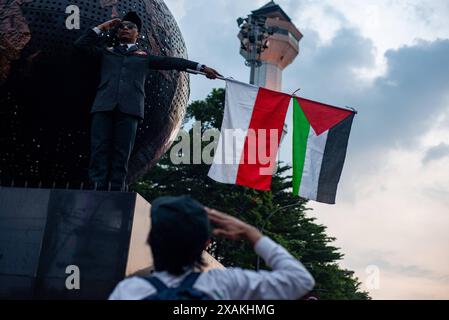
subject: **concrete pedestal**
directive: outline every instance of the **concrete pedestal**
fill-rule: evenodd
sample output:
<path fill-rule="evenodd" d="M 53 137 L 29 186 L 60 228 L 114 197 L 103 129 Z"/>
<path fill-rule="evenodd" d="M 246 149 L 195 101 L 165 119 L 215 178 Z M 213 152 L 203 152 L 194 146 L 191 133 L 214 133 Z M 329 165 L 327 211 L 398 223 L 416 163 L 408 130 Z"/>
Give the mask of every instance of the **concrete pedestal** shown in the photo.
<path fill-rule="evenodd" d="M 117 283 L 126 276 L 143 269 L 149 270 L 152 264 L 151 253 L 146 241 L 150 225 L 150 204 L 137 193 L 105 192 L 74 190 L 27 189 L 14 188 L 0 188 L 0 299 L 106 299 Z M 79 270 L 80 289 L 67 289 L 66 281 L 73 285 L 70 276 L 74 275 L 74 268 Z M 221 266 L 209 257 L 212 266 Z"/>

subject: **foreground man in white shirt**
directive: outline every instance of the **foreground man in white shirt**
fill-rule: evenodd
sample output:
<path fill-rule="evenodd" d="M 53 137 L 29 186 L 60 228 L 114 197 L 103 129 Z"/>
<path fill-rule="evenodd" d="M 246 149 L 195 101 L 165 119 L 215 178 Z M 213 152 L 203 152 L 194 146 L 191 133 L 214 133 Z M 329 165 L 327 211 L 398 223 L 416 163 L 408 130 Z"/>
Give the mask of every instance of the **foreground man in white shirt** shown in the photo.
<path fill-rule="evenodd" d="M 254 227 L 231 216 L 203 206 L 188 196 L 181 197 L 167 197 L 159 198 L 153 201 L 151 212 L 152 220 L 152 227 L 148 240 L 152 247 L 155 271 L 152 275 L 162 282 L 166 286 L 170 288 L 179 286 L 186 277 L 193 272 L 194 268 L 202 265 L 201 253 L 209 244 L 210 227 L 209 220 L 216 228 L 211 232 L 215 236 L 222 236 L 232 240 L 243 239 L 249 241 L 253 246 L 255 251 L 273 271 L 258 271 L 246 270 L 238 268 L 216 269 L 201 273 L 193 285 L 193 289 L 206 295 L 212 299 L 225 300 L 299 299 L 313 289 L 315 283 L 313 278 L 303 265 L 281 246 L 262 234 Z M 157 294 L 156 288 L 146 279 L 136 276 L 124 280 L 118 284 L 110 296 L 109 300 L 140 300 Z"/>

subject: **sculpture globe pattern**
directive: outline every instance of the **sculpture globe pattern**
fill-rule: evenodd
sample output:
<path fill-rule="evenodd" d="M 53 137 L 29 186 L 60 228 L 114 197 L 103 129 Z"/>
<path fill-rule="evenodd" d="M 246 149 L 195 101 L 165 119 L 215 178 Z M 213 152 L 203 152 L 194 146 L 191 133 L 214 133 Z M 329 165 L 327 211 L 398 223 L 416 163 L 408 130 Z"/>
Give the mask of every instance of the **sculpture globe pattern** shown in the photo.
<path fill-rule="evenodd" d="M 180 31 L 174 18 L 162 0 L 81 0 L 75 1 L 24 0 L 20 1 L 0 1 L 0 184 L 4 186 L 53 187 L 79 188 L 88 181 L 90 137 L 90 111 L 99 81 L 100 62 L 84 57 L 74 49 L 73 42 L 85 31 L 117 15 L 122 16 L 129 11 L 136 11 L 142 20 L 142 28 L 138 44 L 153 54 L 187 58 L 186 47 Z M 134 182 L 149 170 L 168 149 L 183 120 L 189 96 L 189 79 L 186 73 L 173 70 L 166 71 L 149 70 L 145 85 L 145 117 L 139 126 L 134 148 L 129 164 L 128 183 Z M 77 5 L 80 15 L 80 29 L 70 29 L 66 28 L 66 19 L 71 15 L 65 11 L 69 5 Z M 105 41 L 110 45 L 115 44 L 112 36 Z"/>

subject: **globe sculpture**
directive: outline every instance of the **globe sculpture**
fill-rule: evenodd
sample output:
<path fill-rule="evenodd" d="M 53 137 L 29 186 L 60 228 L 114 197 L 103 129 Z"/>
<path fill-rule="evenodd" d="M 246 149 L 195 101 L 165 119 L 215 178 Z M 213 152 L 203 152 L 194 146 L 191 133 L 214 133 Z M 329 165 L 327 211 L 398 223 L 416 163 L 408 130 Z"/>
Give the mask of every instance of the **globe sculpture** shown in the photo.
<path fill-rule="evenodd" d="M 90 110 L 99 80 L 99 61 L 92 61 L 81 56 L 73 47 L 74 42 L 84 31 L 116 16 L 122 16 L 129 11 L 138 12 L 143 24 L 139 44 L 154 54 L 187 58 L 186 48 L 180 31 L 172 15 L 162 0 L 94 0 L 84 1 L 62 0 L 23 0 L 19 1 L 0 1 L 0 184 L 4 186 L 53 187 L 79 188 L 88 180 Z M 182 122 L 189 96 L 189 81 L 187 73 L 175 71 L 150 71 L 145 84 L 145 119 L 140 125 L 129 167 L 128 182 L 134 182 L 151 168 L 168 148 Z M 79 9 L 80 22 L 79 28 L 69 29 L 66 24 L 67 18 L 73 14 L 73 4 Z"/>

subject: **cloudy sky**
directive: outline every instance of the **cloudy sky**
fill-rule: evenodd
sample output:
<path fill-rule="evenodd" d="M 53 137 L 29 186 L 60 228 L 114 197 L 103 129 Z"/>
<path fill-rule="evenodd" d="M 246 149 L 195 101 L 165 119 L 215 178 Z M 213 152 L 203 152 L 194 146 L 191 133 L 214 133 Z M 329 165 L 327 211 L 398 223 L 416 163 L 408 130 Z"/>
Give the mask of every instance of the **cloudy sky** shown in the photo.
<path fill-rule="evenodd" d="M 299 86 L 304 97 L 337 105 L 354 107 L 360 112 L 355 119 L 336 205 L 332 206 L 310 203 L 319 222 L 328 226 L 328 233 L 338 239 L 336 243 L 345 255 L 342 265 L 353 270 L 373 297 L 379 299 L 422 299 L 449 298 L 449 46 L 449 0 L 422 1 L 418 0 L 328 0 L 323 1 L 301 0 L 277 0 L 304 35 L 299 56 L 283 73 L 283 92 L 294 92 Z M 238 80 L 248 81 L 249 71 L 239 53 L 238 29 L 236 19 L 265 4 L 268 0 L 241 1 L 237 0 L 165 0 L 179 24 L 186 42 L 190 59 L 205 63 Z M 224 83 L 191 76 L 191 100 L 204 99 L 213 87 L 223 87 Z M 281 160 L 291 163 L 291 137 L 287 136 L 281 149 Z M 380 273 L 379 288 L 372 288 L 369 277 L 377 267 Z"/>

